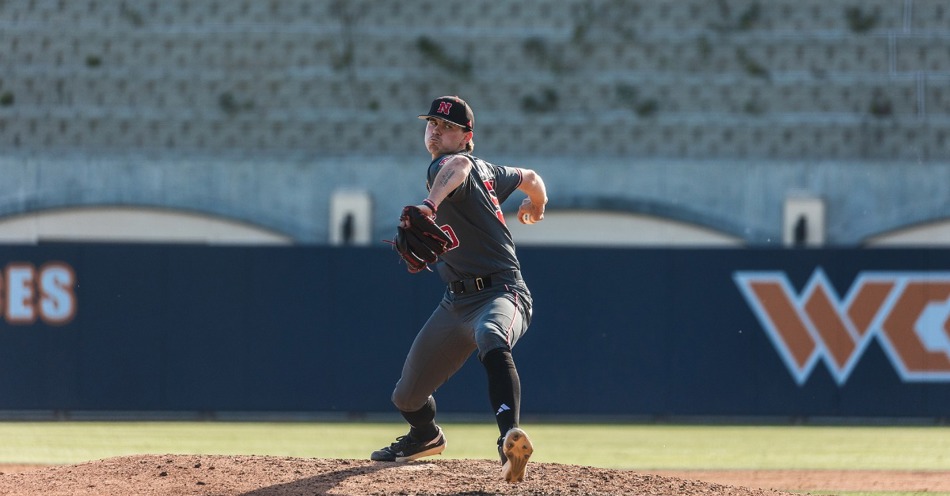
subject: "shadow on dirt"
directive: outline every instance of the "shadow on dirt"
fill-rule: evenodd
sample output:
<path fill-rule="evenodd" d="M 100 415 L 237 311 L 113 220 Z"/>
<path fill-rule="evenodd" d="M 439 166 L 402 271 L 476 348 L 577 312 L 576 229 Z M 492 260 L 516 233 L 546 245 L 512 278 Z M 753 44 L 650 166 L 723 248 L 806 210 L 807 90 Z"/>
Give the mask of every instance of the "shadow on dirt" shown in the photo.
<path fill-rule="evenodd" d="M 382 471 L 396 469 L 401 465 L 393 463 L 377 463 L 370 465 L 358 466 L 307 477 L 287 483 L 277 484 L 243 493 L 239 496 L 278 496 L 315 495 L 328 494 L 332 490 L 351 477 L 369 475 Z"/>

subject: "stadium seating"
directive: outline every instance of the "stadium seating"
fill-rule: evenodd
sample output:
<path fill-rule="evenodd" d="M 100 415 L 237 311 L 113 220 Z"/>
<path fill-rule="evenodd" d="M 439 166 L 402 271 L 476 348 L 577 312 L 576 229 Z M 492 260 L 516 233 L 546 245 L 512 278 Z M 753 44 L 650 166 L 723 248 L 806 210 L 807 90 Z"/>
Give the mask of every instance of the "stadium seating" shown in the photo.
<path fill-rule="evenodd" d="M 716 177 L 710 187 L 732 192 L 730 180 L 751 163 L 799 171 L 781 177 L 802 177 L 814 162 L 829 165 L 831 178 L 853 173 L 856 163 L 870 168 L 902 164 L 918 186 L 934 173 L 929 165 L 950 163 L 950 9 L 945 0 L 522 0 L 410 0 L 395 2 L 355 0 L 19 0 L 0 3 L 0 146 L 6 155 L 31 157 L 54 168 L 76 163 L 126 164 L 125 157 L 147 157 L 150 164 L 167 163 L 192 171 L 202 162 L 222 176 L 232 160 L 289 164 L 323 175 L 327 188 L 352 186 L 358 179 L 335 163 L 402 164 L 419 159 L 423 127 L 414 119 L 436 95 L 462 94 L 477 111 L 476 151 L 510 161 L 548 160 L 550 182 L 575 188 L 575 205 L 602 204 L 595 172 L 575 178 L 571 164 L 593 162 L 615 173 L 641 165 L 645 183 L 692 190 L 691 179 L 642 164 L 676 164 L 684 170 L 703 170 L 698 164 L 714 162 L 730 172 Z M 762 211 L 757 219 L 729 219 L 740 207 L 724 198 L 694 206 L 721 225 L 742 225 L 745 231 L 730 233 L 755 241 L 768 240 L 777 212 Z M 0 194 L 0 216 L 62 204 L 58 179 L 52 189 Z M 621 204 L 672 201 L 651 190 L 619 192 L 616 188 L 602 194 Z M 863 236 L 897 226 L 876 226 L 871 215 L 829 240 L 859 242 Z M 317 219 L 291 233 L 298 241 L 325 240 L 326 221 Z M 267 224 L 288 213 L 248 212 L 235 200 L 233 215 Z M 130 193 L 97 189 L 103 197 L 69 196 L 90 203 L 122 202 Z M 775 188 L 761 194 L 781 202 L 787 188 L 761 179 L 749 189 Z M 285 202 L 295 214 L 317 203 L 307 192 Z M 843 218 L 879 198 L 828 207 Z M 913 221 L 945 217 L 946 211 L 920 204 Z M 833 203 L 835 192 L 816 187 L 838 184 L 830 180 L 806 184 Z M 155 174 L 126 179 L 148 190 Z M 372 191 L 380 212 L 389 207 L 385 192 Z M 416 185 L 407 180 L 391 186 L 403 192 Z M 203 209 L 199 203 L 171 204 L 172 208 Z M 370 166 L 363 173 L 382 174 Z M 81 179 L 96 184 L 94 174 Z"/>
<path fill-rule="evenodd" d="M 480 121 L 495 129 L 478 137 L 495 151 L 512 154 L 585 154 L 593 151 L 641 156 L 803 159 L 867 159 L 867 148 L 857 143 L 873 129 L 888 127 L 913 135 L 911 148 L 941 158 L 950 105 L 945 83 L 950 67 L 950 38 L 942 29 L 950 11 L 940 0 L 862 2 L 860 6 L 820 0 L 740 1 L 482 1 L 349 2 L 296 0 L 273 2 L 238 0 L 107 2 L 88 0 L 29 0 L 0 6 L 0 44 L 6 48 L 1 89 L 12 101 L 0 108 L 8 145 L 26 149 L 46 147 L 161 150 L 296 149 L 321 153 L 344 153 L 373 141 L 387 153 L 405 153 L 405 133 L 393 130 L 439 91 L 462 93 L 477 107 Z M 357 140 L 342 123 L 354 121 L 380 123 L 379 140 Z M 876 159 L 904 159 L 906 151 L 878 143 Z M 577 133 L 547 138 L 562 122 Z M 545 128 L 526 129 L 533 122 L 547 123 Z"/>

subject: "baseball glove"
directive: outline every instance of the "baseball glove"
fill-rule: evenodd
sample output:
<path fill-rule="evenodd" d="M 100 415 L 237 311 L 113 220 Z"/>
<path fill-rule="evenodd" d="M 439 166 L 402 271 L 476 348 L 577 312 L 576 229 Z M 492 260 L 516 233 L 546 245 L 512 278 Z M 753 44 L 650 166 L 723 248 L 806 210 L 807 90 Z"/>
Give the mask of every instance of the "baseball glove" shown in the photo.
<path fill-rule="evenodd" d="M 405 262 L 410 273 L 416 273 L 426 268 L 427 264 L 436 262 L 437 258 L 448 250 L 452 239 L 434 222 L 433 218 L 426 215 L 416 206 L 405 206 L 402 212 L 395 239 L 391 243 Z"/>

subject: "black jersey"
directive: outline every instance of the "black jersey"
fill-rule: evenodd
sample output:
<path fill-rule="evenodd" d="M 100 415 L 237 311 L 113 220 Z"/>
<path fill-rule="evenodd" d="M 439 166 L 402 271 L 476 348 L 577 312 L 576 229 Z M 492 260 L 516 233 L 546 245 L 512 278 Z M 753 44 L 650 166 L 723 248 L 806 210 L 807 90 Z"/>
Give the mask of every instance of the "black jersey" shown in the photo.
<path fill-rule="evenodd" d="M 441 156 L 432 161 L 428 169 L 427 188 L 431 185 L 441 167 L 449 158 L 460 155 L 472 161 L 473 165 L 470 173 L 464 180 L 439 206 L 435 222 L 451 236 L 453 241 L 451 249 L 441 256 L 437 268 L 441 278 L 447 282 L 488 275 L 507 270 L 520 269 L 511 234 L 506 225 L 501 205 L 520 185 L 522 180 L 521 170 L 514 167 L 498 166 L 467 154 L 451 154 Z"/>

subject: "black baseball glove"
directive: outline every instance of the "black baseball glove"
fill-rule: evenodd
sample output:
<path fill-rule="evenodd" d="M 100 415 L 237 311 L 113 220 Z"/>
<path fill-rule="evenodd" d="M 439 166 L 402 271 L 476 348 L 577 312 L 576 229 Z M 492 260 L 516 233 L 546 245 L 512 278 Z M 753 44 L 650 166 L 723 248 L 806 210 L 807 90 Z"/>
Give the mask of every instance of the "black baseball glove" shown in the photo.
<path fill-rule="evenodd" d="M 436 262 L 437 258 L 448 250 L 451 244 L 451 238 L 434 222 L 433 218 L 426 215 L 416 206 L 405 206 L 402 212 L 395 239 L 391 243 L 405 262 L 410 273 L 416 273 L 426 268 L 427 264 Z"/>

